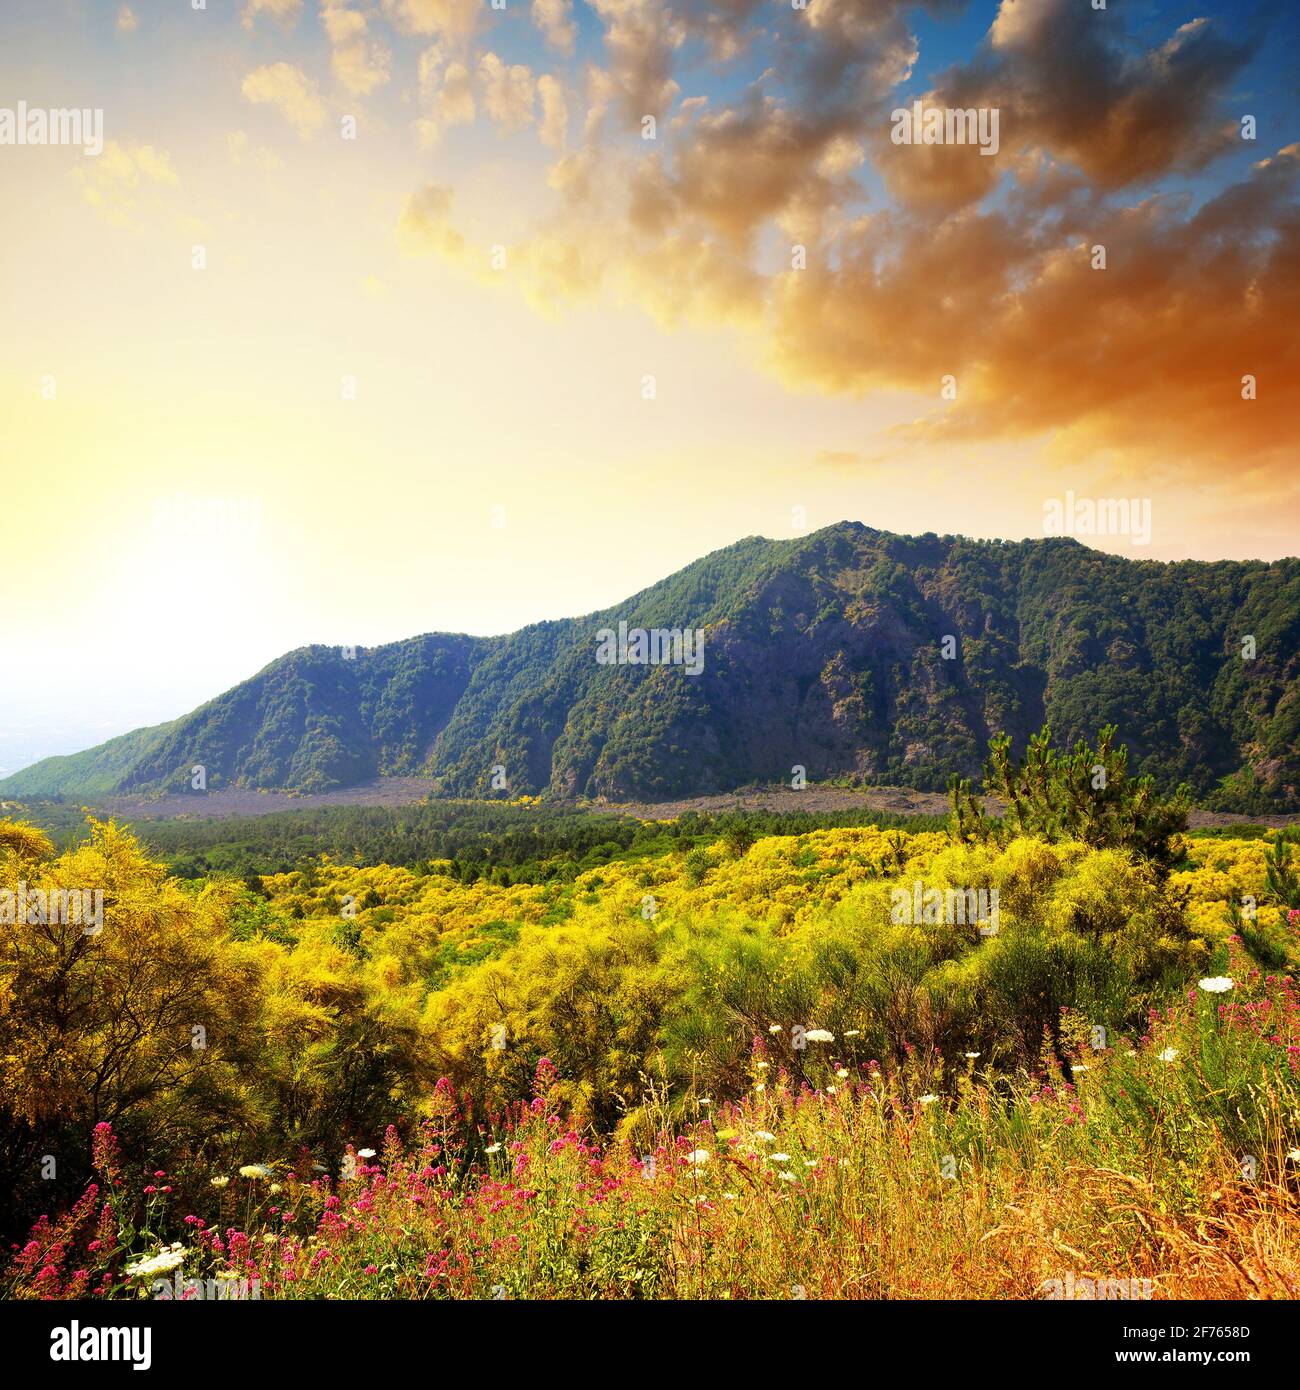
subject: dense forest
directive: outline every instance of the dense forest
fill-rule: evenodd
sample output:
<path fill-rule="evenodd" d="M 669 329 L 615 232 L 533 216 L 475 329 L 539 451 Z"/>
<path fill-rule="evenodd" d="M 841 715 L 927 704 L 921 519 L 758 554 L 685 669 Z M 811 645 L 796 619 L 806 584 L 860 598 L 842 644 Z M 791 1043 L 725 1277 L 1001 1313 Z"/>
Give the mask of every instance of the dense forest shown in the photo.
<path fill-rule="evenodd" d="M 372 865 L 382 863 L 446 874 L 468 883 L 483 877 L 502 885 L 572 879 L 582 872 L 616 860 L 649 857 L 723 839 L 736 846 L 766 835 L 796 835 L 833 827 L 865 826 L 916 831 L 941 829 L 945 818 L 861 809 L 823 812 L 730 811 L 716 814 L 688 813 L 672 820 L 650 821 L 598 811 L 464 801 L 432 801 L 407 807 L 336 806 L 221 819 L 142 820 L 131 826 L 136 836 L 180 878 L 197 879 L 215 874 L 240 878 L 287 872 L 322 853 L 337 862 Z M 23 818 L 47 832 L 56 846 L 70 848 L 85 837 L 85 812 L 69 802 L 44 802 L 20 807 Z"/>

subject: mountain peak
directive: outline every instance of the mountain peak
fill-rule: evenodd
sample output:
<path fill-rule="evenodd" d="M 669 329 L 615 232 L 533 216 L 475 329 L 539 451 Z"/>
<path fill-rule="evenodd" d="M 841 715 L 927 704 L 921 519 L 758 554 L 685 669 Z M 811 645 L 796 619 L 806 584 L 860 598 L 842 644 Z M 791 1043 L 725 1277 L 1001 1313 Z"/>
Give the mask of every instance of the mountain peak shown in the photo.
<path fill-rule="evenodd" d="M 197 766 L 208 786 L 316 790 L 355 785 L 381 775 L 425 775 L 444 794 L 584 796 L 647 800 L 719 792 L 749 783 L 788 781 L 799 766 L 810 779 L 845 778 L 937 789 L 954 773 L 977 774 L 993 733 L 1005 730 L 1018 748 L 1045 722 L 1069 742 L 1116 722 L 1137 766 L 1169 784 L 1183 780 L 1227 809 L 1285 809 L 1300 803 L 1300 561 L 1160 564 L 1103 554 L 1066 537 L 1007 542 L 934 535 L 902 536 L 847 520 L 787 540 L 751 536 L 705 556 L 619 604 L 586 617 L 545 621 L 497 638 L 431 633 L 371 648 L 299 647 L 183 718 L 17 772 L 0 784 L 5 796 L 94 795 L 189 790 Z M 1254 637 L 1255 656 L 1242 660 L 1242 634 Z"/>

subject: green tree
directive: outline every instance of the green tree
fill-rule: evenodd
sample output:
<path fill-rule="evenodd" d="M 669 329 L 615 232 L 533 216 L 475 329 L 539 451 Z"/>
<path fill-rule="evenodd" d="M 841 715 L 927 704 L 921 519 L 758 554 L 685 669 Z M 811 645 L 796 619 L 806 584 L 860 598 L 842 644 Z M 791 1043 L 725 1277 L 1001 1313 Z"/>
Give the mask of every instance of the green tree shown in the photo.
<path fill-rule="evenodd" d="M 1279 904 L 1289 909 L 1300 909 L 1300 880 L 1292 859 L 1292 846 L 1300 839 L 1300 835 L 1293 829 L 1282 829 L 1270 843 L 1266 858 L 1267 887 L 1270 894 Z"/>
<path fill-rule="evenodd" d="M 1116 728 L 1110 724 L 1101 729 L 1095 749 L 1080 739 L 1069 752 L 1052 747 L 1050 726 L 1030 738 L 1024 760 L 1012 758 L 1010 738 L 1003 733 L 991 739 L 990 758 L 984 770 L 984 791 L 1006 803 L 1005 817 L 1018 833 L 1053 841 L 1073 838 L 1096 848 L 1122 848 L 1151 862 L 1166 875 L 1179 853 L 1177 834 L 1186 828 L 1191 795 L 1183 784 L 1170 796 L 1161 796 L 1152 777 L 1130 777 L 1128 770 L 1128 749 L 1115 746 Z M 954 787 L 954 815 L 957 826 L 975 834 L 983 825 L 983 816 L 976 822 L 974 800 L 960 786 Z"/>

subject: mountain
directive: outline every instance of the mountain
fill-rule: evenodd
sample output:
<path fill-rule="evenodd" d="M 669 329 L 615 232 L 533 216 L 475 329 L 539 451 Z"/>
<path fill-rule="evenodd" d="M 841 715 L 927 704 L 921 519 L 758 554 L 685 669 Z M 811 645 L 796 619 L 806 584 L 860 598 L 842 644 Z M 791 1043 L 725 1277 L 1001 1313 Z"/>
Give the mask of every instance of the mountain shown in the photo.
<path fill-rule="evenodd" d="M 431 775 L 445 795 L 491 795 L 494 768 L 503 767 L 507 786 L 495 793 L 652 799 L 718 792 L 753 782 L 788 781 L 799 764 L 811 780 L 840 777 L 940 789 L 952 771 L 977 774 L 992 732 L 1009 731 L 1018 750 L 1044 722 L 1068 742 L 1115 722 L 1135 764 L 1165 785 L 1184 780 L 1219 810 L 1300 809 L 1300 561 L 1160 563 L 1102 554 L 1066 538 L 1005 542 L 932 535 L 906 537 L 845 523 L 784 542 L 752 537 L 709 555 L 604 613 L 534 625 L 494 639 L 432 634 L 350 654 L 320 645 L 299 649 L 181 719 L 24 769 L 0 783 L 6 796 L 137 794 L 189 789 L 192 766 L 204 765 L 208 784 L 319 790 L 397 774 Z M 695 676 L 684 665 L 601 663 L 599 633 L 623 621 L 630 628 L 703 630 L 703 666 Z"/>

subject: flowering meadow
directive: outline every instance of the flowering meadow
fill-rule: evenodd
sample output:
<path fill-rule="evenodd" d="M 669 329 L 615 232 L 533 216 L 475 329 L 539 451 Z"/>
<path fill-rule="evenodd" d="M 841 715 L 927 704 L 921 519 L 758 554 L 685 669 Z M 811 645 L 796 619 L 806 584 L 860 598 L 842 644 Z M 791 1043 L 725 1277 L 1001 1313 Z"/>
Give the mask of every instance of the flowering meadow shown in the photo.
<path fill-rule="evenodd" d="M 107 884 L 104 932 L 6 927 L 1 1070 L 7 1121 L 0 1154 L 24 1224 L 12 1230 L 3 1291 L 17 1298 L 1037 1298 L 1060 1279 L 1149 1279 L 1154 1298 L 1300 1296 L 1300 907 L 1288 904 L 1287 847 L 1262 838 L 1187 837 L 1167 875 L 1119 850 L 1017 835 L 984 842 L 863 827 L 766 838 L 611 865 L 559 882 L 505 885 L 317 859 L 260 883 L 180 884 L 116 826 L 92 823 L 88 842 L 59 856 L 37 831 L 0 824 L 5 882 Z M 895 889 L 916 884 L 996 889 L 1000 924 L 897 921 Z"/>
<path fill-rule="evenodd" d="M 702 1097 L 690 1125 L 664 1128 L 642 1146 L 599 1142 L 572 1124 L 554 1097 L 558 1078 L 548 1058 L 537 1064 L 533 1098 L 506 1113 L 476 1117 L 445 1079 L 433 1087 L 428 1114 L 405 1140 L 390 1126 L 375 1149 L 347 1150 L 339 1176 L 322 1174 L 308 1156 L 216 1174 L 197 1166 L 128 1175 L 107 1122 L 94 1135 L 95 1179 L 65 1218 L 38 1223 L 8 1269 L 9 1293 L 27 1297 L 204 1297 L 203 1288 L 251 1290 L 260 1298 L 710 1298 L 1037 1297 L 1067 1269 L 1076 1277 L 1152 1279 L 1156 1297 L 1294 1297 L 1300 1294 L 1300 1151 L 1293 1144 L 1300 1005 L 1292 982 L 1247 971 L 1247 981 L 1209 978 L 1171 1009 L 1153 1014 L 1143 1035 L 1073 1065 L 1070 1074 L 999 1085 L 971 1055 L 945 1097 L 923 1088 L 942 1082 L 913 1065 L 887 1076 L 874 1061 L 852 1071 L 840 1064 L 836 1040 L 816 1041 L 824 1083 L 793 1088 L 763 1039 L 754 1039 L 751 1088 L 739 1103 L 712 1106 Z"/>

